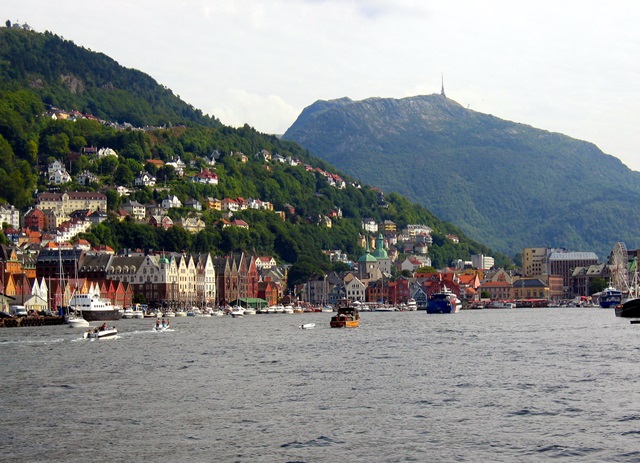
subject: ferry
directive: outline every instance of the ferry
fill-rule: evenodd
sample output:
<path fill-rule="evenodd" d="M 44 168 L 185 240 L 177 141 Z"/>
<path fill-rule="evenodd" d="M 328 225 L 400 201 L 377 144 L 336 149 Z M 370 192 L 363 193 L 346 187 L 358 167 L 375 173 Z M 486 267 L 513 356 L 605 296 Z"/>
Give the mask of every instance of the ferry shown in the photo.
<path fill-rule="evenodd" d="M 458 313 L 462 307 L 462 303 L 456 294 L 450 291 L 445 285 L 440 293 L 436 293 L 429 297 L 427 304 L 427 313 L 431 314 L 440 313 Z"/>
<path fill-rule="evenodd" d="M 113 306 L 110 301 L 106 301 L 90 294 L 74 294 L 71 298 L 69 304 L 69 311 L 80 315 L 87 321 L 104 321 L 117 320 L 121 318 L 123 311 Z"/>
<path fill-rule="evenodd" d="M 602 291 L 600 295 L 600 307 L 605 308 L 614 308 L 621 304 L 622 300 L 622 291 L 612 287 L 608 287 Z"/>

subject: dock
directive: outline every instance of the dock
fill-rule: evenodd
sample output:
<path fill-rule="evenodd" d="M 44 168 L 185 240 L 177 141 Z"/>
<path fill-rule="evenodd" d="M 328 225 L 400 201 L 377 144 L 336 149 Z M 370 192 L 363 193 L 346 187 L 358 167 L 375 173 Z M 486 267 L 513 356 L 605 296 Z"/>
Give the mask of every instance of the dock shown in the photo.
<path fill-rule="evenodd" d="M 9 328 L 16 327 L 38 326 L 59 325 L 64 324 L 64 317 L 60 316 L 29 316 L 25 317 L 4 318 L 0 319 L 0 328 L 5 327 Z"/>

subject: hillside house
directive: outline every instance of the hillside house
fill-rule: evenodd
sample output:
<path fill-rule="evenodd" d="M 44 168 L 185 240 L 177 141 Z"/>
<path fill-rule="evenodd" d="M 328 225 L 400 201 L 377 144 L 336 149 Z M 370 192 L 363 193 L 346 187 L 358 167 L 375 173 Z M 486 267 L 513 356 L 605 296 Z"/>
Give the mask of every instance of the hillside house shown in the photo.
<path fill-rule="evenodd" d="M 135 178 L 134 181 L 134 185 L 137 186 L 155 186 L 156 184 L 156 177 L 152 176 L 152 175 L 145 171 L 141 171 Z"/>
<path fill-rule="evenodd" d="M 77 175 L 76 180 L 79 185 L 88 185 L 91 183 L 97 183 L 98 181 L 98 177 L 94 174 L 91 172 L 87 170 L 83 170 L 80 174 Z"/>
<path fill-rule="evenodd" d="M 162 201 L 162 205 L 163 209 L 177 208 L 182 207 L 182 204 L 180 200 L 174 195 L 170 195 Z"/>
<path fill-rule="evenodd" d="M 190 181 L 194 183 L 200 184 L 217 185 L 218 183 L 218 177 L 216 173 L 209 170 L 205 168 L 201 170 L 201 172 L 191 177 Z"/>

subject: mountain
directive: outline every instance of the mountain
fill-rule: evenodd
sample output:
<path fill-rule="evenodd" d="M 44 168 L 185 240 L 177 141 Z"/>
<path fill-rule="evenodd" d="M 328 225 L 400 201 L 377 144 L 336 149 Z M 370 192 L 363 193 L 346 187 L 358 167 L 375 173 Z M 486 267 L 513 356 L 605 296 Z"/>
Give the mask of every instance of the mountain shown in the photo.
<path fill-rule="evenodd" d="M 49 32 L 43 34 L 17 28 L 0 28 L 0 83 L 6 90 L 13 90 L 27 88 L 36 93 L 45 104 L 69 110 L 76 110 L 106 120 L 123 123 L 129 123 L 136 127 L 191 123 L 210 126 L 221 126 L 217 119 L 205 115 L 173 94 L 171 90 L 158 84 L 153 78 L 137 70 L 124 68 L 108 56 L 88 50 Z"/>
<path fill-rule="evenodd" d="M 522 252 L 523 247 L 551 246 L 580 251 L 595 251 L 601 259 L 606 258 L 616 242 L 623 241 L 629 246 L 639 246 L 637 228 L 640 220 L 640 173 L 630 170 L 614 157 L 603 153 L 593 144 L 467 109 L 445 96 L 436 94 L 398 99 L 372 98 L 357 102 L 347 98 L 316 102 L 306 108 L 282 137 L 300 144 L 312 153 L 368 184 L 399 193 L 431 210 L 435 215 L 453 223 L 475 240 L 486 243 L 494 249 L 513 254 Z"/>
<path fill-rule="evenodd" d="M 240 128 L 228 127 L 194 109 L 142 72 L 124 68 L 104 55 L 86 50 L 54 35 L 0 27 L 0 204 L 7 202 L 24 211 L 34 204 L 36 191 L 104 191 L 110 219 L 96 226 L 83 237 L 95 245 L 108 245 L 118 250 L 124 248 L 201 252 L 226 255 L 242 251 L 275 257 L 279 263 L 291 263 L 290 282 L 329 270 L 332 266 L 324 251 L 340 249 L 355 260 L 363 254 L 361 219 L 395 222 L 400 229 L 412 223 L 424 224 L 434 229 L 429 254 L 435 267 L 443 267 L 458 259 L 469 260 L 472 254 L 493 254 L 487 246 L 471 240 L 456 227 L 437 218 L 426 209 L 397 194 L 382 195 L 379 191 L 364 187 L 294 143 L 258 132 L 247 125 Z M 198 212 L 188 206 L 162 211 L 175 222 L 187 217 L 200 217 L 206 227 L 193 234 L 176 225 L 166 230 L 122 217 L 122 204 L 130 200 L 143 204 L 158 203 L 173 194 L 184 204 L 193 199 L 206 206 L 227 199 L 262 202 L 264 208 L 239 210 L 230 218 L 214 207 Z M 44 172 L 53 160 L 59 161 L 74 179 L 69 183 L 51 186 Z M 158 178 L 157 187 L 134 187 L 134 177 L 143 170 Z M 218 184 L 199 184 L 188 180 L 207 168 L 216 172 Z M 184 164 L 184 178 L 165 163 L 178 159 Z M 90 185 L 78 185 L 77 178 L 86 171 L 93 174 Z M 99 157 L 95 153 L 101 147 L 111 148 L 118 155 Z M 118 196 L 116 186 L 126 186 L 130 196 Z M 248 228 L 230 225 L 235 218 L 246 223 Z M 496 256 L 498 264 L 508 264 L 507 256 Z M 459 244 L 447 239 L 448 234 L 458 235 Z M 113 121 L 129 121 L 133 126 L 123 126 Z M 215 154 L 215 167 L 209 159 Z"/>

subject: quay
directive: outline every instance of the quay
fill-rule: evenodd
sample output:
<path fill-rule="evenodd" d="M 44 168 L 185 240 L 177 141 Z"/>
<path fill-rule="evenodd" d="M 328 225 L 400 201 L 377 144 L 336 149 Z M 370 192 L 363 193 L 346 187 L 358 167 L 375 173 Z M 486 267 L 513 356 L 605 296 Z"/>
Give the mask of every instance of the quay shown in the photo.
<path fill-rule="evenodd" d="M 4 318 L 0 319 L 0 328 L 5 327 L 18 327 L 35 326 L 58 325 L 64 324 L 64 317 L 60 316 L 28 316 L 24 317 Z"/>

